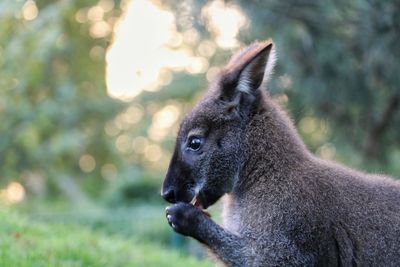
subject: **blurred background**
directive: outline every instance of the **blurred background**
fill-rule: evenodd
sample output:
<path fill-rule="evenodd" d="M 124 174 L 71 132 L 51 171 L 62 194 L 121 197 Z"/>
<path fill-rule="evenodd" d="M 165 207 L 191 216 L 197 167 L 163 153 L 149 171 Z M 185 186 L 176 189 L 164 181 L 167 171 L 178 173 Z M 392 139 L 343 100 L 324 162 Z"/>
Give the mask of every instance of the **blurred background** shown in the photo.
<path fill-rule="evenodd" d="M 322 158 L 333 159 L 364 170 L 400 176 L 400 6 L 397 1 L 362 0 L 354 1 L 271 0 L 267 1 L 121 0 L 57 0 L 2 0 L 0 4 L 0 219 L 0 266 L 129 266 L 215 266 L 203 257 L 202 249 L 195 243 L 173 234 L 164 217 L 165 204 L 160 198 L 159 189 L 166 170 L 180 120 L 206 89 L 207 84 L 235 51 L 256 40 L 274 39 L 278 54 L 277 66 L 269 87 L 270 94 L 287 109 L 308 147 Z M 213 211 L 218 221 L 218 205 Z"/>

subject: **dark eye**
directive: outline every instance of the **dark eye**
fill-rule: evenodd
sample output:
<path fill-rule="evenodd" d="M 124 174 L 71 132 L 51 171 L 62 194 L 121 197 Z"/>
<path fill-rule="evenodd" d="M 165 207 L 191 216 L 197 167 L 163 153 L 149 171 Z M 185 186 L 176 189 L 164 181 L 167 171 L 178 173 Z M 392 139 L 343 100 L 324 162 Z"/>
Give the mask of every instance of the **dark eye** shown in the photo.
<path fill-rule="evenodd" d="M 200 148 L 202 144 L 202 139 L 198 137 L 190 137 L 188 143 L 187 148 L 193 151 L 198 151 Z"/>

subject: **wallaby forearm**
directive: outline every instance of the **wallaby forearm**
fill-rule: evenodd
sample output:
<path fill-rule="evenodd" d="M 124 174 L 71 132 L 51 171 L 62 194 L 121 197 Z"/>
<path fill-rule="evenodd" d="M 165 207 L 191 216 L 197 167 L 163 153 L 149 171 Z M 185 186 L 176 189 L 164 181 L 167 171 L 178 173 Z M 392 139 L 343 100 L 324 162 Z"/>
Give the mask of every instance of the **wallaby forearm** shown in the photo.
<path fill-rule="evenodd" d="M 251 256 L 246 253 L 245 249 L 248 248 L 244 239 L 226 230 L 212 220 L 206 220 L 202 225 L 199 230 L 198 235 L 194 237 L 199 241 L 204 244 L 211 249 L 213 253 L 217 255 L 222 262 L 231 267 L 238 267 L 249 266 L 250 258 Z"/>
<path fill-rule="evenodd" d="M 222 262 L 231 267 L 253 266 L 250 263 L 252 258 L 249 254 L 249 248 L 244 239 L 226 230 L 213 221 L 201 210 L 187 203 L 178 203 L 168 207 L 166 210 L 166 214 L 168 222 L 175 231 L 184 235 L 193 237 L 210 248 L 219 258 Z"/>

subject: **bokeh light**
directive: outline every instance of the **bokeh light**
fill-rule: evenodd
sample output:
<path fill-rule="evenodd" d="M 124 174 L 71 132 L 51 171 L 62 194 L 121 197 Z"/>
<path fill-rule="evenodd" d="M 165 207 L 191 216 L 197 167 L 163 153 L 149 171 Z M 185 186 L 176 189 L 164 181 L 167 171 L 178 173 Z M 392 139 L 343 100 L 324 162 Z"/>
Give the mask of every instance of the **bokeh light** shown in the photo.
<path fill-rule="evenodd" d="M 10 182 L 5 189 L 1 190 L 0 191 L 0 198 L 4 203 L 9 204 L 13 204 L 21 202 L 25 197 L 25 190 L 23 186 L 20 183 L 16 182 Z"/>
<path fill-rule="evenodd" d="M 231 4 L 225 4 L 225 2 L 221 0 L 215 0 L 209 4 L 202 10 L 202 14 L 206 19 L 207 25 L 209 30 L 215 35 L 217 44 L 221 47 L 226 49 L 233 48 L 239 46 L 239 43 L 237 39 L 237 36 L 241 28 L 247 25 L 247 19 L 238 6 Z"/>
<path fill-rule="evenodd" d="M 336 154 L 336 149 L 334 145 L 330 143 L 325 143 L 327 144 L 323 144 L 321 147 L 320 146 L 316 152 L 317 155 L 324 159 L 330 159 L 328 160 L 334 159 L 334 158 Z"/>
<path fill-rule="evenodd" d="M 81 156 L 79 160 L 79 165 L 82 171 L 85 172 L 90 172 L 94 170 L 96 166 L 96 162 L 93 156 L 89 154 L 85 154 Z"/>
<path fill-rule="evenodd" d="M 108 163 L 106 164 L 104 164 L 101 168 L 101 173 L 102 177 L 106 180 L 111 181 L 115 179 L 116 179 L 117 175 L 117 168 L 114 164 Z"/>
<path fill-rule="evenodd" d="M 22 16 L 25 20 L 30 21 L 35 19 L 38 15 L 39 11 L 35 1 L 31 0 L 27 0 L 29 1 L 26 1 L 22 8 Z"/>
<path fill-rule="evenodd" d="M 165 137 L 168 133 L 171 128 L 178 119 L 180 114 L 180 109 L 175 105 L 167 105 L 153 115 L 152 123 L 149 129 L 149 137 L 154 140 L 158 141 Z"/>

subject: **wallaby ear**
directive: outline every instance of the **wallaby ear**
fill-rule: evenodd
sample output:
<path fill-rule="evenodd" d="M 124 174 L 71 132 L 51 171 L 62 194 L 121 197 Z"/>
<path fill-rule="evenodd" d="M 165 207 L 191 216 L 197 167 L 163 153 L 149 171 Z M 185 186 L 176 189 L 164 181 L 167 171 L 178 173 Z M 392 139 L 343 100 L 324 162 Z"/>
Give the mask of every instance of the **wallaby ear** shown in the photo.
<path fill-rule="evenodd" d="M 252 95 L 255 96 L 256 91 L 264 84 L 267 82 L 272 72 L 276 60 L 274 44 L 270 40 L 268 41 L 254 43 L 243 50 L 234 55 L 222 73 L 221 80 L 221 99 L 230 103 L 230 108 L 236 105 L 243 104 L 249 104 L 248 101 L 243 101 L 243 98 L 250 99 Z"/>
<path fill-rule="evenodd" d="M 244 55 L 239 55 L 240 58 L 236 59 L 235 58 L 231 59 L 240 61 L 234 67 L 238 73 L 237 89 L 242 92 L 247 93 L 251 93 L 251 91 L 256 90 L 264 83 L 268 80 L 275 64 L 276 58 L 275 54 L 275 50 L 272 42 L 265 42 L 263 43 L 257 43 L 252 45 L 248 47 L 244 53 Z"/>

